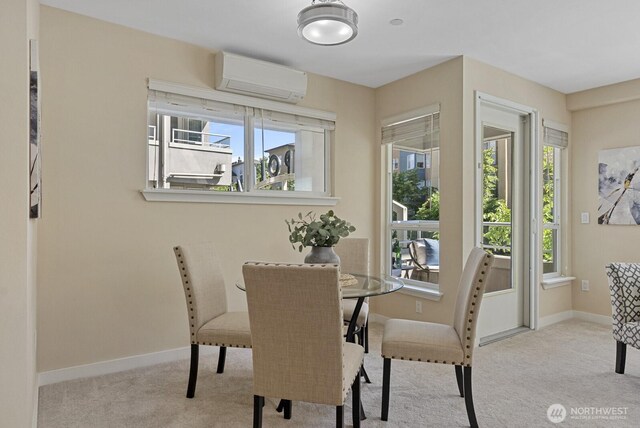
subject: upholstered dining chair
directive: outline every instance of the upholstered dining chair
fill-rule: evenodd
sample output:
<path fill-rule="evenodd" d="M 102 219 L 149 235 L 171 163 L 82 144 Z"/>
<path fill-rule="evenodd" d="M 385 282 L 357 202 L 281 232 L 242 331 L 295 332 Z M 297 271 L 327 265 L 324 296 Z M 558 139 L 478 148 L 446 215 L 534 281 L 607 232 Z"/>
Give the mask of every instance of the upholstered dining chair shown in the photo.
<path fill-rule="evenodd" d="M 227 306 L 225 284 L 219 265 L 214 243 L 202 243 L 200 244 L 175 246 L 174 250 L 180 275 L 182 280 L 187 306 L 187 312 L 190 329 L 191 352 L 190 371 L 187 392 L 187 398 L 194 398 L 198 371 L 199 353 L 199 345 L 219 346 L 217 373 L 223 373 L 224 369 L 227 347 L 251 348 L 251 337 L 248 312 L 227 312 Z"/>
<path fill-rule="evenodd" d="M 342 238 L 334 248 L 335 252 L 340 258 L 340 267 L 342 273 L 347 273 L 368 275 L 370 270 L 369 238 Z M 368 322 L 369 306 L 367 297 L 362 305 L 357 320 L 357 325 L 360 329 L 359 335 L 360 344 L 364 346 L 365 353 L 368 353 Z M 345 299 L 343 302 L 343 311 L 345 323 L 351 320 L 358 299 Z"/>
<path fill-rule="evenodd" d="M 388 421 L 390 382 L 391 359 L 397 359 L 413 361 L 454 365 L 459 392 L 465 401 L 468 417 L 471 427 L 478 427 L 472 396 L 472 361 L 478 314 L 487 279 L 494 257 L 481 249 L 473 248 L 467 260 L 459 284 L 453 325 L 396 319 L 386 320 L 382 341 L 383 373 L 383 390 L 381 420 Z"/>
<path fill-rule="evenodd" d="M 611 263 L 605 267 L 611 295 L 613 326 L 613 335 L 616 342 L 616 359 L 615 372 L 621 374 L 625 372 L 626 352 L 627 344 L 640 349 L 640 263 Z"/>
<path fill-rule="evenodd" d="M 336 420 L 338 428 L 344 426 L 344 403 L 351 386 L 353 393 L 353 425 L 358 428 L 360 423 L 360 378 L 358 374 L 363 362 L 364 351 L 361 346 L 343 341 L 343 323 L 341 290 L 339 284 L 339 265 L 296 265 L 247 262 L 243 268 L 252 337 L 253 352 L 254 428 L 261 427 L 264 397 L 277 397 L 287 401 L 291 410 L 290 401 L 299 401 L 336 406 Z"/>

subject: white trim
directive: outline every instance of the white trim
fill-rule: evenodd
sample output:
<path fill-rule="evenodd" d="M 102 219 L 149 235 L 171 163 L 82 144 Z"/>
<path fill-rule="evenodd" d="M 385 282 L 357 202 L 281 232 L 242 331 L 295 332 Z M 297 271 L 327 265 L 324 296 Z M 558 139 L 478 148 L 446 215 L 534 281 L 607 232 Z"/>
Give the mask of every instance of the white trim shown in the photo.
<path fill-rule="evenodd" d="M 531 107 L 498 97 L 483 93 L 479 91 L 475 91 L 477 99 L 482 102 L 494 105 L 496 107 L 506 108 L 509 110 L 516 110 L 520 113 L 528 115 L 535 113 L 537 113 L 537 110 Z"/>
<path fill-rule="evenodd" d="M 546 290 L 568 285 L 572 285 L 572 281 L 576 279 L 576 277 L 568 276 L 558 276 L 546 279 L 544 276 L 541 282 L 542 287 Z"/>
<path fill-rule="evenodd" d="M 554 314 L 546 316 L 540 318 L 538 324 L 538 329 L 546 327 L 550 325 L 574 318 L 574 311 L 569 310 L 567 311 L 561 312 Z"/>
<path fill-rule="evenodd" d="M 580 311 L 574 311 L 574 317 L 581 320 L 587 321 L 609 326 L 611 327 L 613 325 L 612 320 L 612 316 L 601 315 Z"/>
<path fill-rule="evenodd" d="M 570 319 L 576 319 L 595 323 L 612 327 L 612 317 L 580 311 L 569 310 L 567 311 L 561 312 L 540 318 L 538 328 L 543 328 L 553 324 L 561 322 Z"/>
<path fill-rule="evenodd" d="M 300 192 L 296 192 L 273 194 L 258 194 L 251 192 L 223 192 L 192 190 L 166 189 L 145 189 L 140 191 L 147 202 L 180 202 L 203 203 L 220 203 L 266 205 L 327 206 L 335 206 L 341 198 L 336 197 L 309 195 L 305 195 Z"/>
<path fill-rule="evenodd" d="M 138 355 L 65 368 L 38 373 L 38 385 L 42 386 L 76 379 L 92 377 L 134 369 L 189 358 L 190 354 L 190 347 L 183 347 L 174 349 L 145 354 Z M 214 347 L 200 346 L 200 355 L 208 355 L 215 352 Z"/>
<path fill-rule="evenodd" d="M 537 328 L 539 321 L 539 298 L 538 287 L 534 286 L 538 281 L 539 269 L 537 259 L 540 243 L 539 233 L 541 220 L 537 214 L 540 210 L 538 177 L 534 172 L 540 170 L 539 141 L 539 114 L 537 109 L 478 91 L 475 91 L 475 136 L 474 140 L 475 166 L 475 216 L 474 241 L 477 246 L 482 247 L 482 143 L 483 127 L 481 109 L 483 104 L 500 109 L 518 113 L 522 116 L 529 116 L 529 126 L 528 135 L 523 135 L 523 142 L 528 138 L 529 146 L 529 164 L 528 179 L 525 179 L 525 185 L 528 185 L 529 199 L 529 212 L 534 214 L 525 219 L 525 225 L 529 223 L 529 248 L 523 250 L 523 256 L 528 258 L 525 263 L 529 268 L 528 324 L 525 319 L 525 324 L 532 329 Z M 527 297 L 525 295 L 525 306 Z M 525 318 L 527 311 L 525 307 Z"/>
<path fill-rule="evenodd" d="M 544 118 L 543 117 L 542 122 L 543 127 L 545 127 L 564 132 L 568 134 L 569 133 L 569 129 L 568 125 L 553 121 Z"/>
<path fill-rule="evenodd" d="M 148 89 L 198 98 L 234 104 L 256 108 L 275 111 L 297 115 L 332 121 L 336 121 L 337 114 L 331 112 L 303 107 L 267 100 L 205 88 L 158 80 L 148 78 Z"/>
<path fill-rule="evenodd" d="M 398 293 L 404 294 L 412 296 L 426 299 L 436 301 L 440 301 L 443 295 L 439 290 L 413 286 L 405 283 L 404 287 L 399 290 L 398 289 Z"/>
<path fill-rule="evenodd" d="M 440 112 L 440 104 L 436 103 L 425 107 L 413 110 L 396 115 L 391 117 L 385 118 L 381 120 L 381 127 L 385 127 L 390 126 L 410 120 L 426 116 Z"/>

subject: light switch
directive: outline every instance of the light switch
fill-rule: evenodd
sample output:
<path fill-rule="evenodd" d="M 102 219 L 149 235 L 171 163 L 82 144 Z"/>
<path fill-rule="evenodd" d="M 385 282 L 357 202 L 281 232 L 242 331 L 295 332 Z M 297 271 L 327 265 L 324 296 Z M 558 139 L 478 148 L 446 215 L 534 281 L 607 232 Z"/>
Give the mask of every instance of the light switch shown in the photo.
<path fill-rule="evenodd" d="M 581 223 L 584 224 L 588 224 L 590 220 L 588 212 L 582 212 L 581 215 Z"/>

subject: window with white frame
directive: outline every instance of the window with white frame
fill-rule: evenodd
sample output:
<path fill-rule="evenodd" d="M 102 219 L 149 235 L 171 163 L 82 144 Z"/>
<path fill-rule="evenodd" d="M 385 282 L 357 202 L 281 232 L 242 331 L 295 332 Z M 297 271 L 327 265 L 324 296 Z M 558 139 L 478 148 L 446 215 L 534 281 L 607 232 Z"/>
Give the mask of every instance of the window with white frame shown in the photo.
<path fill-rule="evenodd" d="M 224 94 L 221 100 L 216 99 L 216 91 L 203 91 L 203 96 L 194 96 L 154 89 L 150 86 L 148 101 L 148 189 L 187 189 L 219 192 L 249 192 L 266 195 L 289 194 L 328 196 L 330 192 L 328 182 L 330 159 L 330 137 L 335 125 L 333 120 L 306 114 L 312 110 L 286 105 L 283 112 L 276 109 L 279 103 L 257 100 L 256 105 L 241 104 L 230 94 Z M 247 97 L 236 97 L 240 101 L 252 100 Z"/>
<path fill-rule="evenodd" d="M 418 287 L 436 289 L 439 281 L 439 246 L 440 242 L 439 221 L 440 196 L 439 175 L 439 151 L 440 147 L 439 106 L 432 106 L 382 121 L 382 144 L 386 147 L 387 163 L 387 182 L 386 202 L 389 207 L 386 225 L 388 242 L 386 270 L 389 275 L 404 278 L 407 285 Z"/>
<path fill-rule="evenodd" d="M 544 122 L 544 133 L 542 167 L 542 179 L 543 183 L 542 196 L 543 239 L 542 246 L 543 276 L 549 278 L 562 275 L 561 259 L 562 217 L 561 191 L 562 187 L 562 159 L 563 153 L 568 145 L 568 133 L 564 130 L 556 128 L 565 128 L 561 125 L 550 125 L 548 121 Z"/>

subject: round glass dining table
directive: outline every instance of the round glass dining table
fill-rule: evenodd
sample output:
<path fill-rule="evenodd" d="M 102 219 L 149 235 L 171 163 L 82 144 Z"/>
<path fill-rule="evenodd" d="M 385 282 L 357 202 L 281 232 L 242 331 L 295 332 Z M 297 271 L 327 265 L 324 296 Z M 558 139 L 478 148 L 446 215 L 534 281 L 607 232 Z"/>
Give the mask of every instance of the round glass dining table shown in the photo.
<path fill-rule="evenodd" d="M 341 285 L 342 297 L 345 299 L 358 299 L 348 326 L 346 337 L 347 341 L 351 342 L 355 342 L 355 334 L 357 327 L 357 319 L 363 303 L 366 298 L 384 295 L 400 290 L 404 285 L 401 279 L 386 275 L 382 277 L 378 277 L 370 275 L 354 274 L 345 274 L 341 276 Z M 245 286 L 242 278 L 236 282 L 236 287 L 245 292 Z"/>

